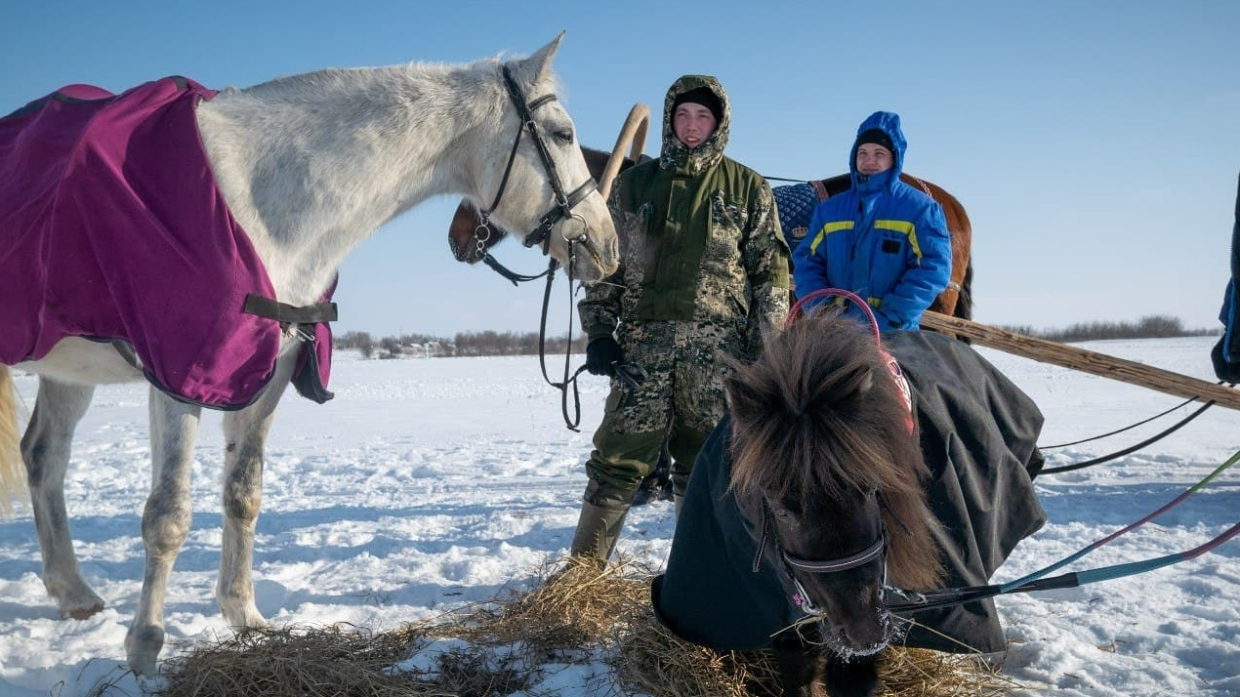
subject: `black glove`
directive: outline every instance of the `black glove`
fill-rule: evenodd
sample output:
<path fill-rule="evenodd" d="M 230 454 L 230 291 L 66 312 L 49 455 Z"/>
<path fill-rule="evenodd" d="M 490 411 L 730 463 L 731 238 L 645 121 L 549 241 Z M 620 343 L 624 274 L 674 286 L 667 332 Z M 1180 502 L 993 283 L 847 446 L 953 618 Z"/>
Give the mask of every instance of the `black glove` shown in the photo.
<path fill-rule="evenodd" d="M 623 351 L 615 339 L 609 336 L 593 338 L 588 342 L 586 353 L 586 368 L 590 374 L 604 376 L 615 376 L 614 364 L 623 361 Z"/>
<path fill-rule="evenodd" d="M 1240 363 L 1230 363 L 1226 361 L 1223 355 L 1223 346 L 1226 336 L 1220 338 L 1211 351 L 1211 357 L 1215 373 L 1219 380 L 1233 384 L 1240 383 Z"/>

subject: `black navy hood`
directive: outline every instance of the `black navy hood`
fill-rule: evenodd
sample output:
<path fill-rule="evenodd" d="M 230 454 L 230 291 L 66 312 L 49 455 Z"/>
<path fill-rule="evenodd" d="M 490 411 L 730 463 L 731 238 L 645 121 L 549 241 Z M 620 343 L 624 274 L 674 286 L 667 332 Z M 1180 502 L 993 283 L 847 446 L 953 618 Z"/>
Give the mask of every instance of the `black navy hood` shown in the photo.
<path fill-rule="evenodd" d="M 897 181 L 902 172 L 905 153 L 907 148 L 907 142 L 902 132 L 899 115 L 892 112 L 876 111 L 864 120 L 857 130 L 857 135 L 849 156 L 849 170 L 854 188 L 859 184 L 859 173 L 856 166 L 856 157 L 861 135 L 870 130 L 878 130 L 886 134 L 891 141 L 892 145 L 893 165 L 890 177 L 891 182 Z"/>

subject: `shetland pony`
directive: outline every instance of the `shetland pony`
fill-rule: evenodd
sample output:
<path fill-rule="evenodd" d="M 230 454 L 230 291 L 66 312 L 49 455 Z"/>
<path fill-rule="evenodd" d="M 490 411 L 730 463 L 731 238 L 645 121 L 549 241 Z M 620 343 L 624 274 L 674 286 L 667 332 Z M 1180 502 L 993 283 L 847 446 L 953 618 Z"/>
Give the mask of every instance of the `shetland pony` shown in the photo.
<path fill-rule="evenodd" d="M 824 687 L 832 697 L 869 697 L 877 690 L 879 652 L 893 644 L 957 652 L 1001 652 L 1006 643 L 992 602 L 980 602 L 895 616 L 884 605 L 890 595 L 985 583 L 1018 542 L 1045 523 L 1031 483 L 1042 461 L 1035 445 L 1043 418 L 1033 402 L 966 344 L 932 332 L 891 332 L 882 334 L 883 346 L 855 320 L 826 311 L 800 319 L 766 341 L 762 355 L 752 364 L 740 364 L 725 384 L 730 408 L 695 462 L 664 575 L 652 583 L 652 601 L 659 620 L 681 638 L 718 650 L 774 651 L 785 696 L 811 697 Z"/>

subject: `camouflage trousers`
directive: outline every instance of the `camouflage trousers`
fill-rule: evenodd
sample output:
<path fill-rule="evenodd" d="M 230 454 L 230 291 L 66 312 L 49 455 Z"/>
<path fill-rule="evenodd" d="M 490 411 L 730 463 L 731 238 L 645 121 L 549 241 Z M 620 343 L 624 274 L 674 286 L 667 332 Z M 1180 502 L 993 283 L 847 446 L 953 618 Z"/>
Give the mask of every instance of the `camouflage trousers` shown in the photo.
<path fill-rule="evenodd" d="M 648 376 L 638 387 L 613 377 L 602 420 L 592 439 L 595 447 L 585 467 L 590 478 L 612 489 L 634 493 L 643 478 L 655 468 L 665 441 L 673 459 L 672 476 L 687 478 L 699 450 L 727 409 L 723 381 L 732 371 L 730 360 L 743 357 L 745 342 L 743 327 L 680 321 L 627 323 L 616 336 L 624 352 L 624 363 L 640 366 Z"/>

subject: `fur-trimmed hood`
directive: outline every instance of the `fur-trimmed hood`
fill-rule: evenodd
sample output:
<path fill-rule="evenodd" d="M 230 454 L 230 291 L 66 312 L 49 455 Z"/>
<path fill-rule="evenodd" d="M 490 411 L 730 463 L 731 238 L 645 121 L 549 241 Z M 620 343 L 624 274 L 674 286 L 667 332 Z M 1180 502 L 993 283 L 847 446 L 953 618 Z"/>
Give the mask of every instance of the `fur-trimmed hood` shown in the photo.
<path fill-rule="evenodd" d="M 721 160 L 729 137 L 731 116 L 730 102 L 721 84 L 716 78 L 706 75 L 685 75 L 678 79 L 669 89 L 665 97 L 660 168 L 667 170 L 683 169 L 685 174 L 694 176 L 718 164 Z M 678 96 L 699 88 L 707 88 L 719 99 L 722 114 L 712 135 L 696 148 L 690 149 L 676 137 L 673 126 L 674 106 Z"/>

